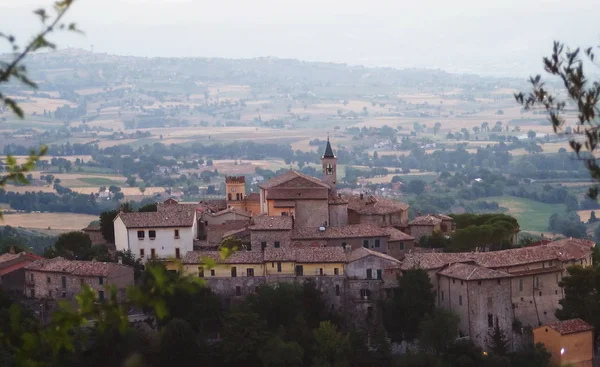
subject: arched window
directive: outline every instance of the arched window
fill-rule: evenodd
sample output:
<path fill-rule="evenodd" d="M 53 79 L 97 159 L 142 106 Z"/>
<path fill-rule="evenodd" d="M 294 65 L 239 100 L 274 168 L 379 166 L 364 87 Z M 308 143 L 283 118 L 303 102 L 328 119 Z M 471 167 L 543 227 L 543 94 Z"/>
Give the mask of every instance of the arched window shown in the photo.
<path fill-rule="evenodd" d="M 326 166 L 326 174 L 328 175 L 332 175 L 333 173 L 333 167 L 329 162 Z"/>

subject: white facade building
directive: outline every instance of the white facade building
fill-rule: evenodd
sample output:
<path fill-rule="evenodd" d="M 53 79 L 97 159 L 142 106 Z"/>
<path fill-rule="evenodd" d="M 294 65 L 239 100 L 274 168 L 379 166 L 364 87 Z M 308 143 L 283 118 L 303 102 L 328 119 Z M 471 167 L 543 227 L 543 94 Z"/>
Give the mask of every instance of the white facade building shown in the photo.
<path fill-rule="evenodd" d="M 181 258 L 188 252 L 193 250 L 193 243 L 198 235 L 198 227 L 195 206 L 191 205 L 159 205 L 158 212 L 126 213 L 119 213 L 114 221 L 115 239 L 116 250 L 123 251 L 130 250 L 136 258 L 141 258 L 144 262 L 153 258 Z"/>

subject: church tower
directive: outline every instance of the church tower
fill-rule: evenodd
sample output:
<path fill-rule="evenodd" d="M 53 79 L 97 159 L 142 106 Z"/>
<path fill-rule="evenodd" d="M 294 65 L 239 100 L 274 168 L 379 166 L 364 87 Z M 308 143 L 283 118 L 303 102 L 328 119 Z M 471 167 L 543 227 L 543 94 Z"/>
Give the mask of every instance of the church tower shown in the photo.
<path fill-rule="evenodd" d="M 337 171 L 337 157 L 334 155 L 330 143 L 328 136 L 326 148 L 324 154 L 321 159 L 322 163 L 323 175 L 323 181 L 331 187 L 334 194 L 336 190 Z"/>

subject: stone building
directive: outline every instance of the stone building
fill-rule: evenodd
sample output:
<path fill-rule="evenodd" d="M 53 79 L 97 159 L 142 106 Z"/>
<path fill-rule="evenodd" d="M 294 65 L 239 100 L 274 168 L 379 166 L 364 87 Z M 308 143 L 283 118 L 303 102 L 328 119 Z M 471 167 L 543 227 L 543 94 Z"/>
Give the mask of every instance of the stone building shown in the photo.
<path fill-rule="evenodd" d="M 75 297 L 80 293 L 84 285 L 91 287 L 97 294 L 99 300 L 101 301 L 108 297 L 107 287 L 114 286 L 117 290 L 117 296 L 121 299 L 125 297 L 125 289 L 134 284 L 133 268 L 121 264 L 106 262 L 66 260 L 60 257 L 55 258 L 38 260 L 25 266 L 25 286 L 24 293 L 27 297 L 39 299 L 62 300 L 75 301 Z"/>
<path fill-rule="evenodd" d="M 490 327 L 497 322 L 503 327 L 509 328 L 504 332 L 511 333 L 513 329 L 507 327 L 517 320 L 524 326 L 536 327 L 543 324 L 555 322 L 554 312 L 559 306 L 559 301 L 564 296 L 558 282 L 566 275 L 566 268 L 571 265 L 592 266 L 592 250 L 595 245 L 592 241 L 571 238 L 551 242 L 545 245 L 490 252 L 455 253 L 419 253 L 415 252 L 407 254 L 402 263 L 402 269 L 407 270 L 416 267 L 424 269 L 428 274 L 436 292 L 438 305 L 452 309 L 461 316 L 461 332 L 475 340 L 483 348 L 487 348 L 482 338 L 488 333 Z M 465 277 L 469 270 L 475 273 Z M 475 309 L 479 316 L 472 316 Z M 456 264 L 466 264 L 457 268 Z M 509 305 L 509 313 L 505 311 Z"/>
<path fill-rule="evenodd" d="M 0 289 L 6 292 L 22 294 L 25 288 L 25 267 L 32 262 L 42 259 L 42 257 L 29 253 L 22 252 L 16 254 L 13 248 L 11 248 L 9 253 L 0 255 Z"/>
<path fill-rule="evenodd" d="M 344 199 L 348 201 L 348 223 L 353 224 L 371 224 L 381 226 L 393 226 L 402 230 L 406 228 L 408 224 L 408 213 L 409 205 L 398 201 L 362 194 L 356 195 L 351 195 L 343 196 Z"/>
<path fill-rule="evenodd" d="M 228 176 L 225 178 L 226 188 L 226 195 L 227 207 L 236 209 L 239 212 L 245 212 L 251 215 L 255 215 L 260 213 L 260 196 L 256 193 L 252 193 L 246 196 L 245 176 Z"/>

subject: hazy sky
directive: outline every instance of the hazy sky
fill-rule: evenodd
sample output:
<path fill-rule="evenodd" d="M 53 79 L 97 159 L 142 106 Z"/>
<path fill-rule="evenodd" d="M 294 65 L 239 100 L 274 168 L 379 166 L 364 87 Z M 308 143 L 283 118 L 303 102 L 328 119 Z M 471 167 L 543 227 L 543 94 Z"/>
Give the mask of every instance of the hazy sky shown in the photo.
<path fill-rule="evenodd" d="M 469 72 L 481 74 L 523 76 L 533 72 L 541 72 L 541 57 L 550 53 L 553 39 L 559 39 L 575 46 L 600 45 L 600 0 L 338 0 L 77 0 L 68 20 L 76 21 L 86 34 L 54 37 L 61 47 L 73 46 L 108 53 L 145 56 L 195 56 L 241 58 L 266 56 L 378 66 L 438 68 L 454 72 Z M 9 31 L 21 36 L 31 34 L 39 29 L 39 24 L 31 11 L 43 5 L 50 6 L 51 0 L 0 0 L 0 33 Z"/>

